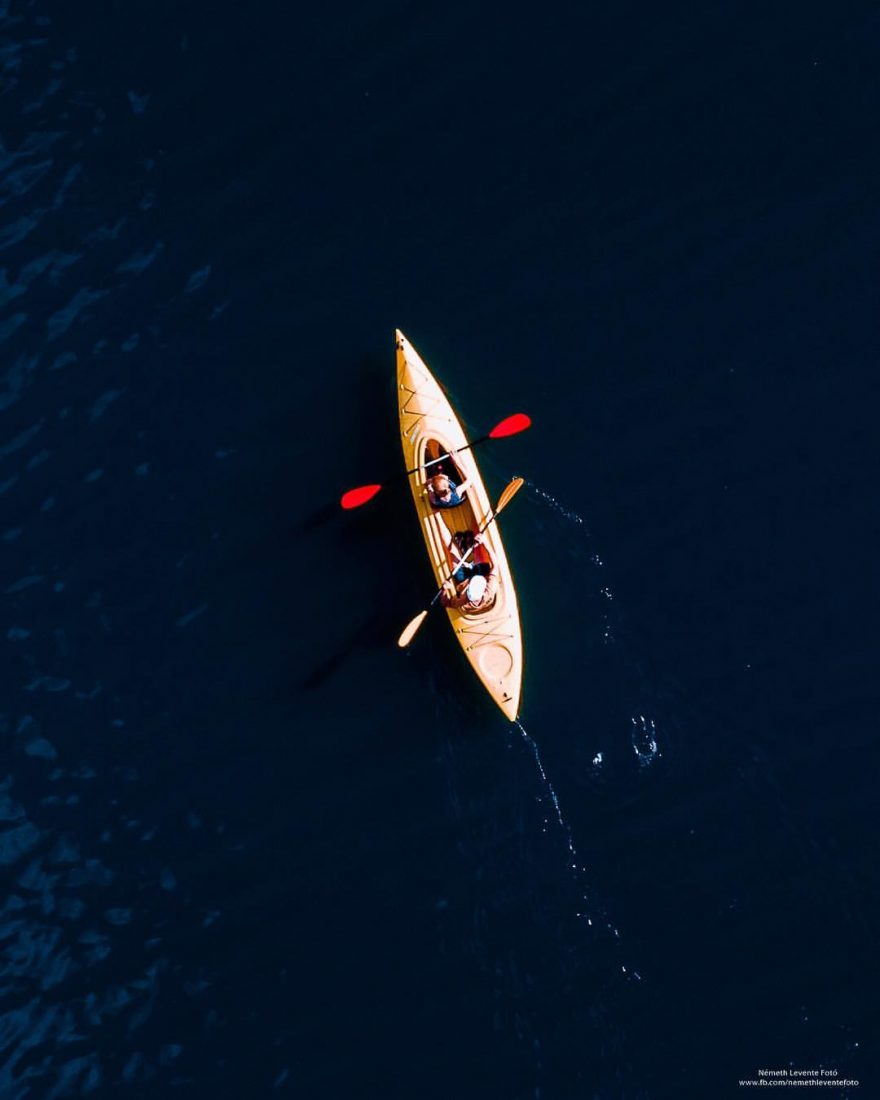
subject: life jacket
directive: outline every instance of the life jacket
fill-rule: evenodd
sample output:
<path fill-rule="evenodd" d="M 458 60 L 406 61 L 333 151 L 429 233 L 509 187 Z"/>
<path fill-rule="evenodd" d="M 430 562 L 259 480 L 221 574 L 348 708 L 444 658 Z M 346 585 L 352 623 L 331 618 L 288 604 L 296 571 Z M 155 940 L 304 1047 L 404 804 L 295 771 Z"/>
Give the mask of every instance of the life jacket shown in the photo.
<path fill-rule="evenodd" d="M 474 541 L 474 534 L 470 531 L 464 531 L 455 533 L 453 539 L 459 552 L 464 556 L 470 550 L 468 561 L 477 564 L 490 564 L 490 558 L 486 547 L 482 544 L 478 545 L 475 549 L 471 550 Z"/>
<path fill-rule="evenodd" d="M 497 597 L 498 587 L 497 576 L 493 572 L 486 577 L 487 583 L 485 593 L 478 603 L 470 603 L 463 594 L 452 600 L 447 606 L 457 607 L 463 614 L 477 614 L 489 611 L 494 605 Z"/>

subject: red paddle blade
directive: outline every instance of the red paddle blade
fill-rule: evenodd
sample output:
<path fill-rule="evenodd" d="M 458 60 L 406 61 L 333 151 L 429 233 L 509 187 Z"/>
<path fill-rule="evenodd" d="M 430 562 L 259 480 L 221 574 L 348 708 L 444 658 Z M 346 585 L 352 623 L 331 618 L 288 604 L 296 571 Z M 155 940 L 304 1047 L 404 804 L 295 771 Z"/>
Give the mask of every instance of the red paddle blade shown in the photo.
<path fill-rule="evenodd" d="M 497 424 L 489 434 L 489 439 L 497 439 L 517 434 L 529 428 L 532 422 L 529 416 L 521 413 L 517 413 L 506 418 Z"/>
<path fill-rule="evenodd" d="M 376 496 L 383 486 L 377 484 L 372 484 L 359 487 L 348 491 L 341 496 L 340 503 L 342 508 L 348 510 L 356 508 L 366 503 Z"/>

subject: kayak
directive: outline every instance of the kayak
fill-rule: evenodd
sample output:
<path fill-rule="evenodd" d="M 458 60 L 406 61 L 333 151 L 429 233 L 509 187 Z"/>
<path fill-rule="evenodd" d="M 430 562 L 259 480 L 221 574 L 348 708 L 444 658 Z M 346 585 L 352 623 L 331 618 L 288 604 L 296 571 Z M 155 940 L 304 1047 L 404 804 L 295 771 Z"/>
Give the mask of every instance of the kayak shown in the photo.
<path fill-rule="evenodd" d="M 449 578 L 455 565 L 450 546 L 453 536 L 465 530 L 477 534 L 491 516 L 493 507 L 471 450 L 450 454 L 468 445 L 467 437 L 442 388 L 408 340 L 397 330 L 397 386 L 401 439 L 406 470 L 421 467 L 409 476 L 412 495 L 437 587 Z M 480 553 L 490 564 L 497 581 L 496 599 L 489 609 L 475 613 L 452 607 L 445 608 L 450 624 L 467 659 L 483 686 L 508 719 L 514 722 L 519 711 L 523 665 L 523 644 L 515 586 L 496 521 L 486 528 Z M 429 501 L 426 481 L 440 471 L 458 485 L 470 482 L 461 504 L 452 508 L 434 509 Z M 422 464 L 445 455 L 449 456 L 425 469 Z"/>

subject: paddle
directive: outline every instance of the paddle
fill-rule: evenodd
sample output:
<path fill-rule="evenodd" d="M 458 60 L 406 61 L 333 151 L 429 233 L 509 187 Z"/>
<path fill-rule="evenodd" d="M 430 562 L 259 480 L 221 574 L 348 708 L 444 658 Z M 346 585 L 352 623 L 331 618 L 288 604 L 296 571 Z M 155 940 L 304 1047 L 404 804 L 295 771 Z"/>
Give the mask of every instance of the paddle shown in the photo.
<path fill-rule="evenodd" d="M 520 433 L 531 426 L 531 420 L 526 414 L 518 413 L 507 417 L 496 425 L 489 433 L 476 439 L 468 444 L 412 469 L 406 471 L 406 476 L 438 463 L 449 457 L 476 446 L 486 441 L 503 438 Z M 341 497 L 340 502 L 342 508 L 348 510 L 364 505 L 379 493 L 383 487 L 381 484 L 369 484 L 346 491 Z"/>
<path fill-rule="evenodd" d="M 446 581 L 439 588 L 427 608 L 410 621 L 398 639 L 398 646 L 404 648 L 410 643 L 433 607 L 442 594 Z M 480 529 L 481 535 L 503 510 L 524 484 L 524 478 L 517 477 L 512 479 L 500 495 L 496 508 Z M 476 547 L 474 543 L 459 560 L 453 573 L 464 563 Z M 446 580 L 451 579 L 452 574 Z"/>

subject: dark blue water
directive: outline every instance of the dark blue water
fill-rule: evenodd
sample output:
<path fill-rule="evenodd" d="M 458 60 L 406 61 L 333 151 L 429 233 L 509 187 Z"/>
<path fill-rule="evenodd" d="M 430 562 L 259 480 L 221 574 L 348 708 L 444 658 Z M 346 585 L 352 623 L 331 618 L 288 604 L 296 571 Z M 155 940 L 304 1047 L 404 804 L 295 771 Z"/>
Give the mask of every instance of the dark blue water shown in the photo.
<path fill-rule="evenodd" d="M 861 1083 L 812 1093 L 876 1097 L 878 1014 L 876 499 L 880 15 L 868 5 L 716 5 L 684 11 L 637 3 L 521 11 L 385 3 L 368 6 L 68 5 L 0 2 L 0 535 L 3 657 L 0 780 L 0 1096 L 132 1096 L 601 1100 L 736 1097 L 759 1069 L 825 1069 Z M 493 496 L 514 473 L 530 479 L 502 522 L 521 597 L 527 662 L 522 729 L 507 724 L 485 699 L 439 615 L 404 655 L 393 640 L 432 591 L 409 499 L 392 491 L 345 517 L 333 505 L 341 490 L 400 470 L 392 371 L 394 327 L 402 327 L 446 385 L 474 435 L 519 409 L 534 416 L 533 432 L 482 450 L 481 465 Z"/>

